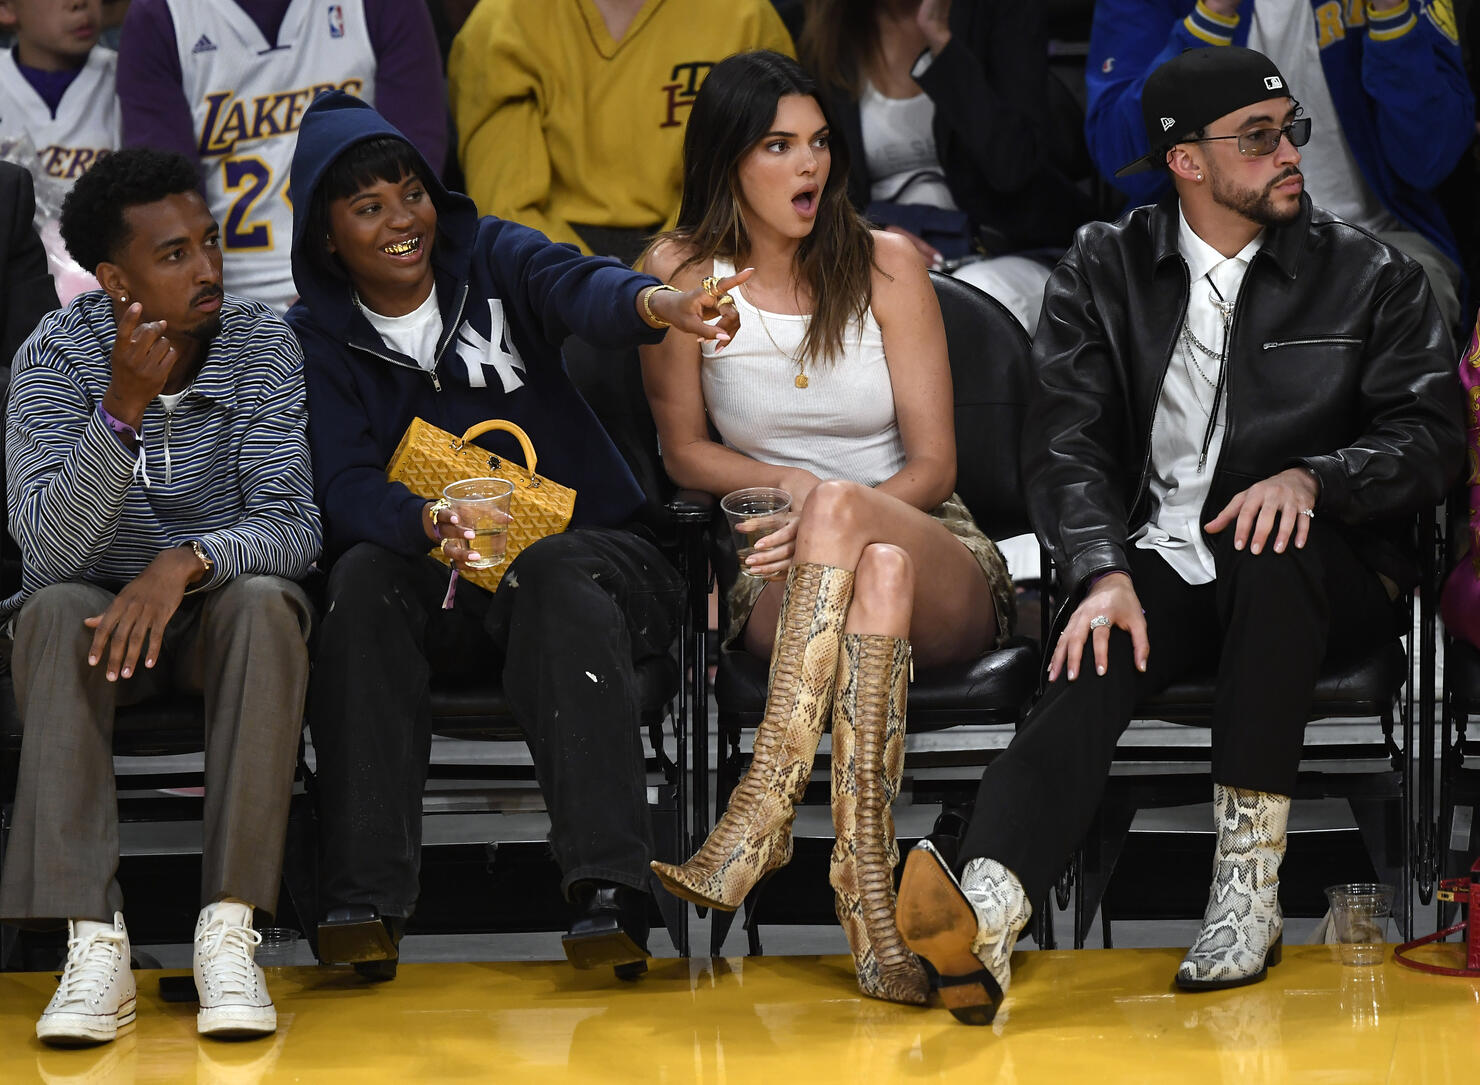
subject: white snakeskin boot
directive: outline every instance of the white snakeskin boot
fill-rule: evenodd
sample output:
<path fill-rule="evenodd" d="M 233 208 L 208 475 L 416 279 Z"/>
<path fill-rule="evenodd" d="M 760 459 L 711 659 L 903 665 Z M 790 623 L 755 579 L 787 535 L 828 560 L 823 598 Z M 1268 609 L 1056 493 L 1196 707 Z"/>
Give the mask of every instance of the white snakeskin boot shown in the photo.
<path fill-rule="evenodd" d="M 1010 960 L 1019 933 L 1032 917 L 1032 907 L 1020 882 L 1013 872 L 995 860 L 979 858 L 968 861 L 958 882 L 945 855 L 928 838 L 918 843 L 908 856 L 897 903 L 897 924 L 905 944 L 937 971 L 942 1002 L 957 1020 L 970 1025 L 991 1025 L 1011 981 Z"/>
<path fill-rule="evenodd" d="M 1212 883 L 1201 932 L 1179 966 L 1175 984 L 1185 990 L 1221 989 L 1259 982 L 1281 957 L 1283 920 L 1278 901 L 1279 869 L 1286 850 L 1286 829 L 1291 800 L 1288 796 L 1214 785 L 1214 811 L 1217 835 Z"/>

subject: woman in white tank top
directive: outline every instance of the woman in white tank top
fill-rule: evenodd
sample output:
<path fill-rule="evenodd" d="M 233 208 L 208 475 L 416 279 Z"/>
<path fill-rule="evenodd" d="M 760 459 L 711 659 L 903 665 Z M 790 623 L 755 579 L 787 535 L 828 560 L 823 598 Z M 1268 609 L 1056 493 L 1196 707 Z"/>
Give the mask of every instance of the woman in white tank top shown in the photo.
<path fill-rule="evenodd" d="M 898 856 L 888 807 L 899 786 L 903 755 L 906 686 L 912 654 L 927 665 L 977 656 L 1010 630 L 1013 595 L 1001 557 L 956 498 L 952 396 L 943 325 L 931 282 L 906 240 L 868 230 L 846 199 L 846 153 L 829 139 L 829 126 L 811 81 L 791 59 L 763 51 L 730 57 L 711 70 L 692 109 L 685 138 L 684 191 L 677 227 L 649 249 L 646 268 L 682 290 L 706 281 L 738 311 L 740 328 L 722 349 L 701 351 L 695 338 L 673 334 L 643 352 L 644 373 L 668 472 L 681 485 L 721 495 L 748 486 L 775 486 L 792 494 L 793 517 L 786 526 L 759 541 L 729 602 L 739 618 L 733 639 L 773 662 L 767 700 L 750 767 L 706 845 L 684 865 L 652 864 L 671 892 L 705 906 L 734 910 L 758 880 L 790 860 L 792 822 L 822 731 L 831 721 L 835 829 L 831 879 L 864 994 L 923 1004 L 929 990 L 922 965 L 900 942 L 894 926 L 892 871 Z M 709 439 L 710 420 L 724 440 Z"/>

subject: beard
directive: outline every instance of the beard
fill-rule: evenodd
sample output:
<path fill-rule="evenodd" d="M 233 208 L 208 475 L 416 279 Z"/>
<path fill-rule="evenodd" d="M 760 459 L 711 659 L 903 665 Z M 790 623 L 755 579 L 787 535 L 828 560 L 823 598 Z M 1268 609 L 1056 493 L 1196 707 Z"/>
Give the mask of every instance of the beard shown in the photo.
<path fill-rule="evenodd" d="M 1276 226 L 1292 222 L 1300 212 L 1300 201 L 1297 197 L 1289 207 L 1281 208 L 1275 203 L 1274 188 L 1294 177 L 1301 176 L 1300 168 L 1292 166 L 1276 177 L 1261 190 L 1242 188 L 1226 180 L 1220 172 L 1212 171 L 1210 193 L 1215 202 L 1239 214 L 1260 226 Z"/>
<path fill-rule="evenodd" d="M 221 316 L 219 308 L 216 312 L 204 315 L 201 320 L 187 328 L 182 329 L 181 334 L 196 340 L 203 348 L 221 332 Z M 221 287 L 208 288 L 200 292 L 191 299 L 192 306 L 213 298 L 225 298 Z"/>
<path fill-rule="evenodd" d="M 196 340 L 204 347 L 220 333 L 222 324 L 219 313 L 214 313 L 207 316 L 198 323 L 189 328 L 183 330 L 182 334 Z"/>

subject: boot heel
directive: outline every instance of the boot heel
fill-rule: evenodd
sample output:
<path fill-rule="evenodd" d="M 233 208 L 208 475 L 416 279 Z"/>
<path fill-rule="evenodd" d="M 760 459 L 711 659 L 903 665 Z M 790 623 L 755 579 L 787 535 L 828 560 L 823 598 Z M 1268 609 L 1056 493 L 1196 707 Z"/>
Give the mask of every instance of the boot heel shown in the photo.
<path fill-rule="evenodd" d="M 1267 952 L 1265 960 L 1265 970 L 1280 963 L 1282 958 L 1282 947 L 1283 935 L 1281 933 L 1272 944 Z"/>

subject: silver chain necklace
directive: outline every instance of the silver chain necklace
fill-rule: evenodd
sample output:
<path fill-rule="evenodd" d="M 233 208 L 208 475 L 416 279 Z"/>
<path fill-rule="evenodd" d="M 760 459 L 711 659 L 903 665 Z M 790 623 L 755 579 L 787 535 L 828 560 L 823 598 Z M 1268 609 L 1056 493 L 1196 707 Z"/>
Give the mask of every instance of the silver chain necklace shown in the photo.
<path fill-rule="evenodd" d="M 1212 404 L 1208 409 L 1208 420 L 1197 468 L 1199 475 L 1203 472 L 1216 423 L 1216 415 L 1222 390 L 1221 383 L 1226 370 L 1231 326 L 1236 302 L 1226 302 L 1216 283 L 1209 273 L 1208 280 L 1212 290 L 1207 298 L 1221 316 L 1222 324 L 1221 348 L 1217 353 L 1201 342 L 1191 329 L 1189 315 L 1184 315 L 1182 330 L 1184 366 L 1189 360 L 1199 376 L 1214 392 Z M 1218 362 L 1218 382 L 1209 378 L 1197 361 L 1196 355 L 1199 351 Z M 1202 407 L 1202 401 L 1193 385 L 1194 395 Z"/>

